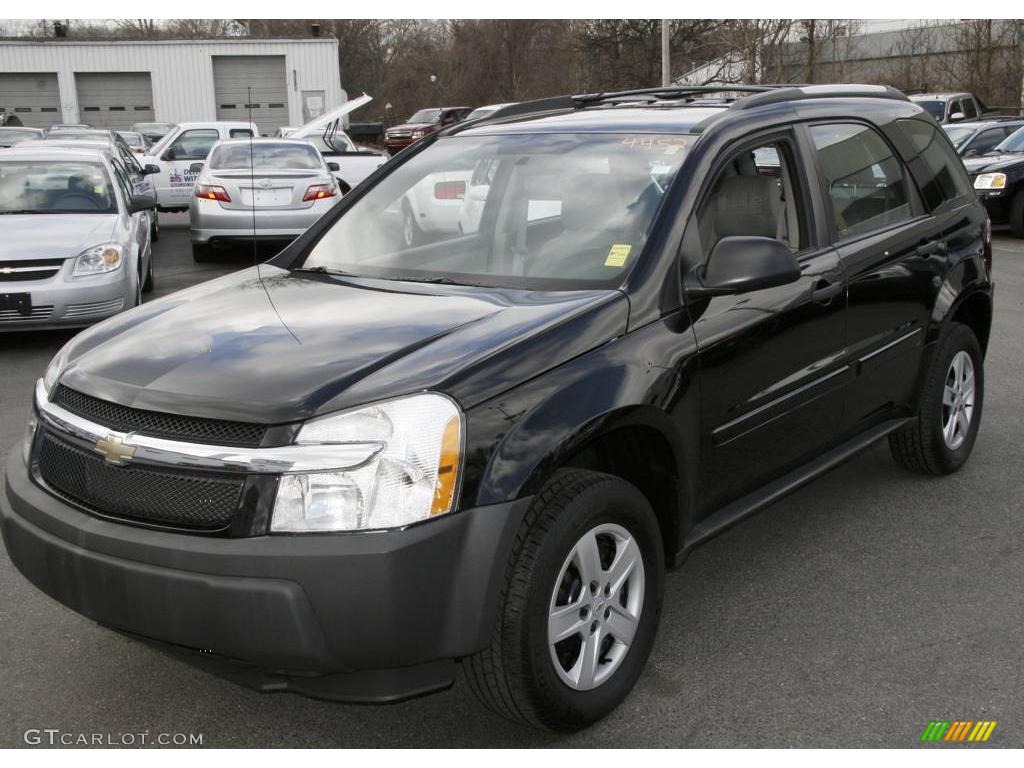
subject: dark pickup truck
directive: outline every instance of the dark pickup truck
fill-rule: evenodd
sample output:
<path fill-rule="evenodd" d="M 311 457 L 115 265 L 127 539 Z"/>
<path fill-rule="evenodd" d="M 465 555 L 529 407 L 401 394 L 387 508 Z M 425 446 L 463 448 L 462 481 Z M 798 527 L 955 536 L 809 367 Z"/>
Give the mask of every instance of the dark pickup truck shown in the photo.
<path fill-rule="evenodd" d="M 656 636 L 667 569 L 679 566 L 693 548 L 883 438 L 899 465 L 925 476 L 953 473 L 969 459 L 981 421 L 992 295 L 990 224 L 957 156 L 936 122 L 899 92 L 876 86 L 843 86 L 674 88 L 562 97 L 507 107 L 485 119 L 440 130 L 384 165 L 270 262 L 175 293 L 103 322 L 69 341 L 39 379 L 23 445 L 10 453 L 0 514 L 6 550 L 20 571 L 48 595 L 101 624 L 231 673 L 258 687 L 350 701 L 393 701 L 450 687 L 460 662 L 473 689 L 494 711 L 558 731 L 582 728 L 614 710 L 640 678 Z M 438 228 L 426 242 L 406 243 L 396 202 L 419 183 L 429 185 L 443 205 L 433 215 L 451 217 L 469 194 L 480 206 L 471 231 Z"/>

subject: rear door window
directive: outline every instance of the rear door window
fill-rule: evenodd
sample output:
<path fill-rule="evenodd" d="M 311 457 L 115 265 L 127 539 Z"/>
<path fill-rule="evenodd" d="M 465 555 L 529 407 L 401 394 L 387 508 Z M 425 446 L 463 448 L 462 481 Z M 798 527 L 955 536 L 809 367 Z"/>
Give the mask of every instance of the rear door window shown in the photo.
<path fill-rule="evenodd" d="M 896 121 L 895 126 L 909 144 L 902 150 L 920 190 L 926 207 L 931 211 L 945 203 L 957 200 L 971 193 L 971 186 L 962 162 L 940 134 L 940 129 L 923 120 L 902 119 Z"/>
<path fill-rule="evenodd" d="M 842 238 L 865 234 L 909 219 L 913 216 L 907 177 L 901 163 L 880 135 L 867 126 L 850 123 L 810 125 L 810 133 L 818 154 L 819 164 L 833 208 L 838 235 Z"/>
<path fill-rule="evenodd" d="M 168 150 L 173 151 L 175 160 L 205 160 L 214 144 L 220 139 L 217 129 L 194 129 L 185 131 L 176 138 Z"/>

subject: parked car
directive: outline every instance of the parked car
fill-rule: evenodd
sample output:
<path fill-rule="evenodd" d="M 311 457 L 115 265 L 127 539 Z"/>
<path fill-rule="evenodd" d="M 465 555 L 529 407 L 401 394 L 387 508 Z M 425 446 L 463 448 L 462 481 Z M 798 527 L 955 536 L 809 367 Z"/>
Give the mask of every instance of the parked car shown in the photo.
<path fill-rule="evenodd" d="M 0 148 L 5 148 L 13 146 L 24 141 L 39 140 L 43 138 L 44 134 L 42 130 L 36 128 L 26 127 L 12 127 L 0 127 Z"/>
<path fill-rule="evenodd" d="M 958 93 L 926 93 L 910 95 L 910 100 L 925 110 L 940 123 L 955 123 L 965 121 L 974 120 L 992 113 L 984 103 L 972 93 L 962 92 Z"/>
<path fill-rule="evenodd" d="M 155 144 L 177 127 L 175 123 L 141 122 L 132 124 L 129 130 L 133 132 L 138 132 L 144 135 L 151 143 Z"/>
<path fill-rule="evenodd" d="M 128 178 L 132 184 L 132 193 L 139 197 L 156 199 L 156 190 L 152 179 L 159 172 L 159 168 L 152 164 L 143 165 L 120 136 L 112 132 L 105 131 L 96 136 L 68 132 L 65 139 L 63 133 L 49 136 L 40 148 L 61 148 L 90 149 L 98 151 L 108 150 L 120 161 Z M 155 207 L 142 212 L 149 225 L 151 242 L 158 242 L 160 235 L 158 213 Z"/>
<path fill-rule="evenodd" d="M 405 123 L 388 128 L 385 132 L 385 146 L 388 151 L 392 155 L 405 148 L 421 138 L 464 120 L 473 109 L 466 107 L 442 107 L 422 109 L 414 113 Z"/>
<path fill-rule="evenodd" d="M 1008 118 L 1004 119 L 943 124 L 943 128 L 961 157 L 968 157 L 985 154 L 991 150 L 1019 128 L 1024 126 L 1024 118 L 1017 119 Z"/>
<path fill-rule="evenodd" d="M 283 126 L 278 128 L 274 135 L 277 138 L 286 138 L 290 136 L 300 128 L 293 126 Z"/>
<path fill-rule="evenodd" d="M 345 194 L 387 161 L 388 155 L 377 150 L 356 145 L 342 127 L 345 117 L 373 99 L 365 93 L 351 100 L 311 121 L 293 132 L 290 138 L 303 139 L 314 144 L 330 165 L 337 166 L 332 169 L 342 194 Z"/>
<path fill-rule="evenodd" d="M 467 121 L 489 117 L 498 111 L 513 104 L 514 103 L 500 103 L 479 107 L 472 110 L 464 119 Z"/>
<path fill-rule="evenodd" d="M 132 131 L 116 131 L 116 133 L 131 149 L 135 154 L 144 154 L 151 148 L 152 144 L 148 137 L 141 133 Z"/>
<path fill-rule="evenodd" d="M 233 138 L 254 137 L 260 135 L 255 123 L 230 121 L 212 121 L 208 122 L 188 122 L 177 125 L 147 152 L 142 158 L 142 164 L 155 164 L 161 171 L 154 177 L 159 211 L 183 211 L 188 210 L 193 194 L 197 173 L 191 169 L 197 164 L 204 162 L 209 152 L 217 142 Z"/>
<path fill-rule="evenodd" d="M 313 145 L 303 140 L 262 139 L 221 141 L 214 146 L 204 167 L 193 169 L 199 172 L 190 210 L 191 237 L 193 256 L 197 262 L 208 261 L 215 245 L 257 240 L 293 240 L 336 204 L 340 198 L 340 193 L 326 161 Z"/>
<path fill-rule="evenodd" d="M 108 150 L 60 148 L 41 143 L 0 150 L 0 331 L 42 327 L 78 327 L 98 321 L 141 303 L 141 294 L 152 285 L 151 245 L 146 214 L 154 201 L 132 193 L 132 183 L 118 157 Z"/>
<path fill-rule="evenodd" d="M 999 225 L 1007 224 L 1015 237 L 1024 237 L 1024 128 L 1020 128 L 986 154 L 965 159 L 964 163 L 970 175 L 977 195 L 984 205 L 993 223 Z"/>
<path fill-rule="evenodd" d="M 46 133 L 49 133 L 57 131 L 70 130 L 75 130 L 92 129 L 90 125 L 82 123 L 52 123 L 47 130 L 46 128 Z"/>
<path fill-rule="evenodd" d="M 517 120 L 449 127 L 400 155 L 269 262 L 168 296 L 76 337 L 56 355 L 38 384 L 22 449 L 10 451 L 0 509 L 5 542 L 15 566 L 46 593 L 99 623 L 171 648 L 197 663 L 231 665 L 257 687 L 345 700 L 392 701 L 452 686 L 458 659 L 475 693 L 497 713 L 561 731 L 583 728 L 615 709 L 641 676 L 659 624 L 666 572 L 696 546 L 885 437 L 898 465 L 926 475 L 952 474 L 968 461 L 981 421 L 992 307 L 990 228 L 960 161 L 933 119 L 898 92 L 879 86 L 729 86 L 746 95 L 732 103 L 692 107 L 684 99 L 714 90 L 684 87 L 548 99 L 523 108 Z M 489 160 L 498 164 L 477 231 L 405 248 L 390 211 L 417 183 Z M 532 200 L 559 200 L 559 216 L 530 222 Z"/>

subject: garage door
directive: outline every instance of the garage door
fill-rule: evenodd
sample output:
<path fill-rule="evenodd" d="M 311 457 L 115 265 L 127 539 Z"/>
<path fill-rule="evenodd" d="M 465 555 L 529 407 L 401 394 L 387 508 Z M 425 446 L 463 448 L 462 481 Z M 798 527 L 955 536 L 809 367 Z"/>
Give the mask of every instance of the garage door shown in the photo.
<path fill-rule="evenodd" d="M 261 134 L 273 135 L 279 127 L 288 125 L 288 101 L 285 56 L 213 56 L 213 68 L 218 120 L 248 120 L 251 106 L 252 121 L 256 123 Z"/>
<path fill-rule="evenodd" d="M 151 81 L 149 72 L 101 72 L 97 73 L 76 73 L 75 77 L 81 121 L 96 128 L 128 129 L 134 122 L 154 122 L 154 116 Z"/>
<path fill-rule="evenodd" d="M 61 121 L 59 87 L 56 73 L 0 73 L 0 111 L 17 116 L 25 126 L 44 128 Z"/>

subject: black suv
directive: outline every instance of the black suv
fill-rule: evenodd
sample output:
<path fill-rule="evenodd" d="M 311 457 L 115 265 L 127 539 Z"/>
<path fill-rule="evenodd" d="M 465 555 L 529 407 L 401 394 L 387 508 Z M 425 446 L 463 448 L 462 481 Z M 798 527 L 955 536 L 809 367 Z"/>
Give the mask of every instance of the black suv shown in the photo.
<path fill-rule="evenodd" d="M 679 565 L 692 548 L 884 437 L 899 465 L 927 475 L 951 474 L 969 458 L 981 419 L 984 357 L 992 314 L 990 227 L 952 147 L 934 120 L 895 90 L 873 86 L 731 87 L 716 103 L 714 88 L 663 89 L 557 98 L 508 107 L 483 120 L 443 129 L 390 161 L 271 261 L 146 304 L 83 332 L 60 351 L 38 383 L 23 450 L 11 452 L 2 512 L 5 544 L 19 570 L 46 593 L 100 623 L 225 669 L 259 687 L 351 701 L 391 701 L 449 687 L 459 661 L 482 701 L 508 717 L 565 731 L 582 727 L 611 712 L 637 682 L 655 639 L 666 568 Z M 410 246 L 403 237 L 402 200 L 412 192 L 423 195 L 430 239 Z"/>
<path fill-rule="evenodd" d="M 966 158 L 964 162 L 977 194 L 984 204 L 993 224 L 1008 224 L 1014 236 L 1024 238 L 1024 129 L 1019 129 L 984 155 Z"/>

